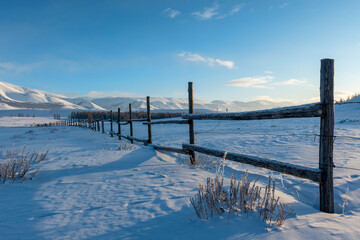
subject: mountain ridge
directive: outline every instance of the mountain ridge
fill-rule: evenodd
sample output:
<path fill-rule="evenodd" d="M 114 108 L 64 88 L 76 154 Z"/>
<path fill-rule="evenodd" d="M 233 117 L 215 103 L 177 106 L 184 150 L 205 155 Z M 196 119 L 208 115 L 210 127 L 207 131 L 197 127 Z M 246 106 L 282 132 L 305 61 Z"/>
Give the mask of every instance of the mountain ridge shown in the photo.
<path fill-rule="evenodd" d="M 94 111 L 117 110 L 117 108 L 127 109 L 131 102 L 133 111 L 141 111 L 146 110 L 146 97 L 107 97 L 90 99 L 86 97 L 71 98 L 58 94 L 49 93 L 41 90 L 18 86 L 13 84 L 0 81 L 0 110 L 23 109 L 45 109 L 43 110 L 60 109 L 89 110 Z M 257 110 L 289 106 L 295 104 L 289 101 L 277 102 L 266 100 L 257 100 L 245 102 L 241 101 L 227 101 L 221 100 L 207 101 L 196 99 L 194 101 L 194 108 L 203 110 L 224 112 L 226 111 L 233 112 Z M 185 98 L 159 97 L 151 97 L 151 109 L 155 111 L 178 111 L 188 109 L 188 100 Z"/>

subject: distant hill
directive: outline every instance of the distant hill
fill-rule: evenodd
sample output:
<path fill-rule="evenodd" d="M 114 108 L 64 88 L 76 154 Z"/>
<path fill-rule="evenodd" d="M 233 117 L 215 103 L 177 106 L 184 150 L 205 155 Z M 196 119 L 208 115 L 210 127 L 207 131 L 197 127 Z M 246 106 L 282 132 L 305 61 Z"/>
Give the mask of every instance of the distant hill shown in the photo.
<path fill-rule="evenodd" d="M 134 111 L 146 110 L 146 98 L 113 97 L 90 99 L 85 97 L 81 98 L 70 98 L 61 95 L 19 86 L 12 84 L 0 81 L 0 110 L 23 109 L 49 110 L 62 109 L 87 110 L 114 110 L 120 108 L 127 112 L 129 104 L 130 102 Z M 202 111 L 217 111 L 226 112 L 224 111 L 235 112 L 257 110 L 294 105 L 292 102 L 277 102 L 261 100 L 245 102 L 239 101 L 223 101 L 219 100 L 211 101 L 205 101 L 196 99 L 194 103 L 195 110 Z M 151 109 L 155 111 L 180 111 L 188 109 L 188 100 L 185 98 L 174 98 L 152 97 L 151 100 Z"/>
<path fill-rule="evenodd" d="M 0 81 L 0 110 L 23 109 L 42 109 L 46 110 L 53 109 L 67 109 L 90 110 L 106 110 L 95 104 L 84 99 L 78 98 L 73 99 L 60 95 L 56 94 L 48 93 L 44 91 L 23 87 L 17 86 L 16 85 Z"/>

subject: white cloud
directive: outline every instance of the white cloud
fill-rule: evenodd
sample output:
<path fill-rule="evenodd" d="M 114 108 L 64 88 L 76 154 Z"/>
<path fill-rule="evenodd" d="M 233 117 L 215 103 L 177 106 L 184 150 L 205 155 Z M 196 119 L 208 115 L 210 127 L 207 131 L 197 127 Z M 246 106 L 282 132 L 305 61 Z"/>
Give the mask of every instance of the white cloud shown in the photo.
<path fill-rule="evenodd" d="M 288 102 L 293 104 L 297 104 L 298 102 L 293 100 L 282 98 L 272 98 L 269 96 L 254 96 L 256 97 L 252 97 L 251 100 L 256 101 L 268 101 L 278 103 L 282 102 L 282 103 L 284 102 Z"/>
<path fill-rule="evenodd" d="M 309 86 L 313 86 L 310 84 L 308 84 L 306 80 L 292 79 L 288 79 L 290 80 L 285 80 L 287 81 L 273 83 L 273 85 L 284 86 L 294 85 Z"/>
<path fill-rule="evenodd" d="M 266 85 L 266 84 L 272 81 L 275 77 L 271 76 L 256 76 L 254 77 L 250 77 L 235 79 L 227 82 L 226 85 L 229 86 L 237 87 L 241 87 L 250 88 L 248 87 L 257 88 L 272 88 Z"/>
<path fill-rule="evenodd" d="M 168 8 L 164 10 L 163 13 L 165 15 L 168 17 L 172 18 L 176 18 L 177 16 L 181 15 L 181 12 L 175 9 Z"/>
<path fill-rule="evenodd" d="M 285 2 L 279 6 L 281 7 L 279 8 L 284 8 L 288 6 L 290 3 L 289 2 Z"/>
<path fill-rule="evenodd" d="M 136 97 L 137 95 L 133 93 L 126 92 L 114 91 L 104 92 L 106 91 L 91 91 L 87 93 L 86 92 L 85 96 L 90 98 L 94 98 L 111 97 Z"/>
<path fill-rule="evenodd" d="M 207 20 L 211 19 L 215 16 L 219 14 L 218 12 L 219 6 L 219 4 L 215 2 L 212 7 L 204 7 L 206 8 L 202 11 L 196 11 L 191 14 L 197 17 L 202 20 Z"/>
<path fill-rule="evenodd" d="M 351 91 L 336 91 L 335 93 L 334 91 L 334 96 L 335 100 L 346 99 L 350 96 L 354 95 L 355 93 Z"/>
<path fill-rule="evenodd" d="M 215 2 L 212 7 L 204 7 L 206 8 L 202 11 L 197 11 L 192 13 L 192 14 L 202 20 L 209 20 L 215 17 L 217 18 L 215 19 L 222 19 L 229 16 L 232 16 L 239 12 L 245 5 L 246 4 L 239 4 L 234 6 L 229 10 L 227 12 L 223 11 L 220 11 L 220 5 L 216 2 Z"/>
<path fill-rule="evenodd" d="M 270 71 L 267 70 L 263 72 L 268 75 L 274 74 L 272 73 L 274 72 Z"/>
<path fill-rule="evenodd" d="M 235 65 L 236 64 L 232 61 L 227 60 L 223 60 L 216 58 L 216 59 L 209 57 L 204 57 L 196 53 L 187 52 L 183 52 L 176 55 L 183 58 L 184 60 L 194 62 L 204 62 L 208 64 L 210 66 L 215 66 L 217 65 L 227 67 L 228 69 L 232 69 L 236 68 Z"/>
<path fill-rule="evenodd" d="M 241 10 L 245 5 L 246 4 L 240 4 L 235 6 L 230 10 L 229 15 L 231 16 L 235 14 Z"/>
<path fill-rule="evenodd" d="M 31 71 L 40 66 L 42 64 L 38 63 L 23 64 L 19 64 L 10 62 L 0 62 L 0 72 L 6 72 L 19 73 L 27 71 Z"/>

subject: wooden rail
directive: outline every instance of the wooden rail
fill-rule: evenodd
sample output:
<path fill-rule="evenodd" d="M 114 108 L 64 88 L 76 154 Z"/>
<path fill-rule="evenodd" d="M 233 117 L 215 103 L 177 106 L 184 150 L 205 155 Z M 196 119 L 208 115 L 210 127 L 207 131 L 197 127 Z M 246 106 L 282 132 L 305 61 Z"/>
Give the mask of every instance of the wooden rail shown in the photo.
<path fill-rule="evenodd" d="M 144 122 L 148 120 L 146 119 L 131 119 L 127 120 L 127 122 Z"/>
<path fill-rule="evenodd" d="M 289 107 L 274 109 L 264 110 L 258 111 L 254 111 L 235 113 L 218 113 L 196 114 L 183 114 L 181 117 L 185 119 L 200 120 L 256 120 L 271 119 L 294 118 L 299 118 L 320 117 L 322 114 L 322 105 L 319 103 L 313 104 L 302 105 L 294 107 Z"/>
<path fill-rule="evenodd" d="M 189 120 L 179 119 L 181 120 L 162 120 L 147 122 L 142 123 L 146 125 L 150 125 L 167 124 L 189 124 Z"/>
<path fill-rule="evenodd" d="M 219 150 L 200 146 L 188 144 L 184 144 L 181 146 L 185 149 L 190 150 L 197 152 L 222 158 L 225 156 L 225 160 L 226 159 L 255 166 L 279 172 L 284 173 L 298 177 L 308 179 L 317 182 L 321 182 L 321 176 L 322 170 L 318 169 L 309 168 L 297 165 L 282 162 L 274 160 L 269 160 L 257 157 L 245 155 L 234 153 L 230 153 L 223 150 Z"/>
<path fill-rule="evenodd" d="M 167 147 L 158 145 L 150 144 L 149 146 L 154 148 L 156 150 L 160 151 L 164 151 L 178 153 L 182 154 L 189 155 L 189 151 L 185 149 L 181 148 Z"/>

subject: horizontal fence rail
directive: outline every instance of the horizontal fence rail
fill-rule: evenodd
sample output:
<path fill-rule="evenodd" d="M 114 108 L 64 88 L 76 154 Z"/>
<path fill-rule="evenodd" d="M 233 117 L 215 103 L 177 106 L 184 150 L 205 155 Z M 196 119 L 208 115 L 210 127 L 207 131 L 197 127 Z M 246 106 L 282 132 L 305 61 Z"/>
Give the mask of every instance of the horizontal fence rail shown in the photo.
<path fill-rule="evenodd" d="M 162 146 L 158 145 L 150 144 L 149 146 L 154 148 L 155 150 L 162 151 L 172 152 L 177 153 L 184 154 L 188 155 L 189 153 L 189 151 L 183 148 L 178 148 Z"/>
<path fill-rule="evenodd" d="M 189 120 L 179 119 L 181 120 L 161 120 L 149 122 L 144 122 L 143 124 L 147 125 L 151 124 L 149 125 L 165 124 L 189 124 Z"/>
<path fill-rule="evenodd" d="M 271 119 L 294 118 L 303 118 L 316 117 L 320 117 L 322 113 L 322 105 L 319 103 L 315 103 L 317 104 L 302 105 L 294 107 L 288 107 L 275 109 L 256 111 L 245 112 L 235 113 L 218 113 L 196 114 L 183 114 L 181 117 L 185 119 L 200 120 L 256 120 Z"/>
<path fill-rule="evenodd" d="M 292 164 L 282 162 L 274 160 L 270 160 L 252 156 L 245 155 L 234 153 L 230 153 L 223 150 L 219 150 L 211 148 L 194 145 L 188 144 L 184 144 L 181 146 L 185 149 L 221 158 L 225 157 L 225 159 L 255 166 L 287 174 L 302 178 L 308 179 L 317 182 L 321 182 L 321 176 L 322 170 L 310 168 Z"/>

